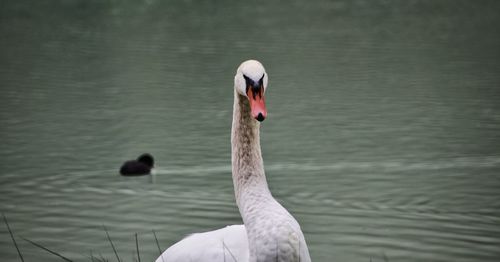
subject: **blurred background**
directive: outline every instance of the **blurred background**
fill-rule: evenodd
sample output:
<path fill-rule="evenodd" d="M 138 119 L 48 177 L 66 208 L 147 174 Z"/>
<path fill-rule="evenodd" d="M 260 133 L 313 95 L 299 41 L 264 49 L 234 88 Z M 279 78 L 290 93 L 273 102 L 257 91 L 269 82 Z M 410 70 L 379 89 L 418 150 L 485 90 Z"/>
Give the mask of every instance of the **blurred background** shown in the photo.
<path fill-rule="evenodd" d="M 249 57 L 262 61 L 270 77 L 267 93 L 268 119 L 262 124 L 261 137 L 267 176 L 273 194 L 301 223 L 313 261 L 499 261 L 500 251 L 500 1 L 371 1 L 367 0 L 343 1 L 181 1 L 49 0 L 45 1 L 1 0 L 0 11 L 0 211 L 6 215 L 26 261 L 54 261 L 58 258 L 20 239 L 28 238 L 77 261 L 90 261 L 91 254 L 116 261 L 102 226 L 106 226 L 122 261 L 135 261 L 135 236 L 137 232 L 142 261 L 153 261 L 158 255 L 153 229 L 163 250 L 186 235 L 242 222 L 234 200 L 230 166 L 230 132 L 233 98 L 233 78 L 238 65 Z M 155 176 L 125 178 L 117 175 L 120 164 L 147 151 L 155 156 L 157 167 Z M 0 227 L 0 256 L 3 261 L 20 261 L 5 224 Z"/>

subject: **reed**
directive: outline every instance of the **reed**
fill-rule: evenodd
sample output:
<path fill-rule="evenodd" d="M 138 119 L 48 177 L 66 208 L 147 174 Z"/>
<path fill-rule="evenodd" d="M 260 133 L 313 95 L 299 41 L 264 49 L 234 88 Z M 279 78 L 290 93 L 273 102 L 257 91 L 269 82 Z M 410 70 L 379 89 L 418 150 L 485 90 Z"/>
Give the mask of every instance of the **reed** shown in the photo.
<path fill-rule="evenodd" d="M 98 254 L 100 255 L 100 258 L 96 256 L 95 257 L 92 251 L 90 251 L 90 256 L 89 256 L 92 261 L 93 262 L 108 262 L 108 260 L 103 257 L 102 254 Z"/>
<path fill-rule="evenodd" d="M 19 248 L 15 239 L 12 231 L 8 223 L 8 221 L 5 215 L 5 214 L 2 213 L 3 218 L 8 230 L 13 242 L 15 247 L 22 262 L 24 262 L 24 260 Z"/>
<path fill-rule="evenodd" d="M 135 238 L 136 246 L 137 256 L 138 262 L 141 262 L 139 250 L 138 239 L 137 233 L 135 233 Z"/>
<path fill-rule="evenodd" d="M 382 254 L 383 256 L 384 262 L 388 262 L 389 260 L 385 252 L 383 251 L 382 250 Z"/>
<path fill-rule="evenodd" d="M 158 239 L 154 230 L 152 230 L 152 232 L 154 236 L 155 240 L 159 253 L 160 256 L 162 260 L 162 262 L 165 262 L 163 256 L 162 257 L 162 252 L 160 247 Z"/>
<path fill-rule="evenodd" d="M 104 258 L 102 254 L 98 254 L 100 255 L 100 258 L 96 258 L 101 262 L 109 262 L 109 260 L 105 258 Z"/>
<path fill-rule="evenodd" d="M 26 238 L 19 236 L 23 240 L 43 250 L 60 258 L 65 261 L 69 262 L 73 262 L 73 260 L 41 244 Z M 21 262 L 24 262 L 24 259 L 18 246 L 13 233 L 6 217 L 4 214 L 2 214 L 4 221 L 21 260 Z M 98 256 L 91 250 L 89 255 L 82 255 L 87 258 L 92 262 L 110 262 L 100 252 Z M 115 246 L 106 227 L 103 224 L 103 229 L 112 248 L 118 262 L 122 262 Z M 235 256 L 223 240 L 222 243 L 222 251 L 224 255 L 224 262 L 227 260 L 225 254 L 229 253 L 233 261 L 238 262 Z M 138 233 L 134 233 L 135 240 L 136 246 L 136 252 L 137 258 L 133 257 L 135 261 L 141 262 L 140 251 L 139 246 Z M 162 251 L 156 233 L 153 229 L 152 231 L 159 254 L 161 258 L 162 262 L 166 262 L 162 256 Z"/>
<path fill-rule="evenodd" d="M 44 246 L 40 244 L 25 238 L 21 237 L 24 240 L 35 246 L 40 248 L 68 262 L 72 262 L 74 261 L 70 259 Z"/>
<path fill-rule="evenodd" d="M 237 262 L 237 260 L 234 255 L 231 251 L 227 246 L 224 241 L 222 241 L 223 247 L 223 251 L 224 259 L 225 261 L 225 254 L 224 249 L 228 251 L 231 256 L 234 262 L 235 261 Z"/>
<path fill-rule="evenodd" d="M 121 261 L 119 257 L 116 249 L 111 239 L 106 227 L 103 224 L 103 228 L 106 233 L 108 239 L 115 254 L 118 261 L 118 262 L 122 262 Z"/>

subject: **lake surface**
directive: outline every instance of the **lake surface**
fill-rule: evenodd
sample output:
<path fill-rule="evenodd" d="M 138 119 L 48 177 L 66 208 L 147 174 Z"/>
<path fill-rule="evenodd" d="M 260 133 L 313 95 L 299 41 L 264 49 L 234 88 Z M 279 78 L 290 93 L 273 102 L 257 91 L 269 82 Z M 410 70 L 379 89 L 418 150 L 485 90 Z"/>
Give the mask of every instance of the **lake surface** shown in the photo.
<path fill-rule="evenodd" d="M 106 227 L 122 261 L 135 261 L 137 232 L 141 261 L 153 261 L 158 255 L 153 229 L 163 250 L 187 234 L 209 230 L 241 222 L 233 194 L 230 166 L 230 129 L 232 117 L 233 77 L 238 64 L 249 58 L 257 58 L 266 66 L 270 81 L 267 92 L 268 118 L 262 124 L 261 137 L 267 176 L 273 194 L 301 223 L 313 261 L 500 261 L 500 1 L 254 1 L 250 2 L 222 1 L 23 1 L 5 0 L 0 3 L 0 209 L 7 216 L 25 261 L 57 261 L 56 257 L 24 241 L 21 237 L 34 241 L 77 261 L 91 261 L 90 254 L 117 261 L 102 226 Z M 118 166 L 146 151 L 155 156 L 157 168 L 155 176 L 128 178 L 118 176 Z M 0 257 L 2 261 L 20 261 L 5 224 L 0 227 Z"/>

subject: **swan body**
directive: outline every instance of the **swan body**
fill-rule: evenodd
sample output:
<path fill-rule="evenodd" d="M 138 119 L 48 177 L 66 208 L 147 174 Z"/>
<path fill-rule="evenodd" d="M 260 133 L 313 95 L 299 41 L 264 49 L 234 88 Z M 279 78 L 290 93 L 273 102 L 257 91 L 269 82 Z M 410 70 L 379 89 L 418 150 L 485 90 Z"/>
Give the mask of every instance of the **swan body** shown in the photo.
<path fill-rule="evenodd" d="M 218 230 L 190 235 L 169 248 L 158 258 L 155 262 L 174 261 L 201 261 L 212 262 L 219 261 L 258 262 L 274 262 L 278 261 L 289 262 L 307 262 L 311 261 L 306 243 L 299 224 L 287 210 L 273 198 L 267 184 L 262 159 L 259 134 L 260 122 L 264 120 L 267 115 L 264 99 L 265 90 L 268 82 L 268 77 L 262 64 L 255 60 L 247 60 L 240 65 L 235 76 L 235 86 L 232 130 L 231 134 L 232 156 L 232 175 L 236 201 L 245 225 L 233 225 Z"/>
<path fill-rule="evenodd" d="M 235 262 L 248 261 L 249 252 L 248 251 L 248 241 L 245 226 L 243 225 L 232 225 L 224 228 L 208 232 L 192 234 L 168 248 L 156 261 L 161 262 L 173 261 L 180 262 L 205 261 Z"/>

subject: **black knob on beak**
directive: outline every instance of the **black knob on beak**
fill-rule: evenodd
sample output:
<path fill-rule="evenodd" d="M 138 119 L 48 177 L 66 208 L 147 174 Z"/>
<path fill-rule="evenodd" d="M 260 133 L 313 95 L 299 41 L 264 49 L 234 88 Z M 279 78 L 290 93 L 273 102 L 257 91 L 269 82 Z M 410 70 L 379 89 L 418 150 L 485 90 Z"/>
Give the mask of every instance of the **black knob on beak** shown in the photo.
<path fill-rule="evenodd" d="M 256 119 L 257 120 L 260 122 L 262 122 L 265 118 L 262 113 L 259 113 Z"/>

